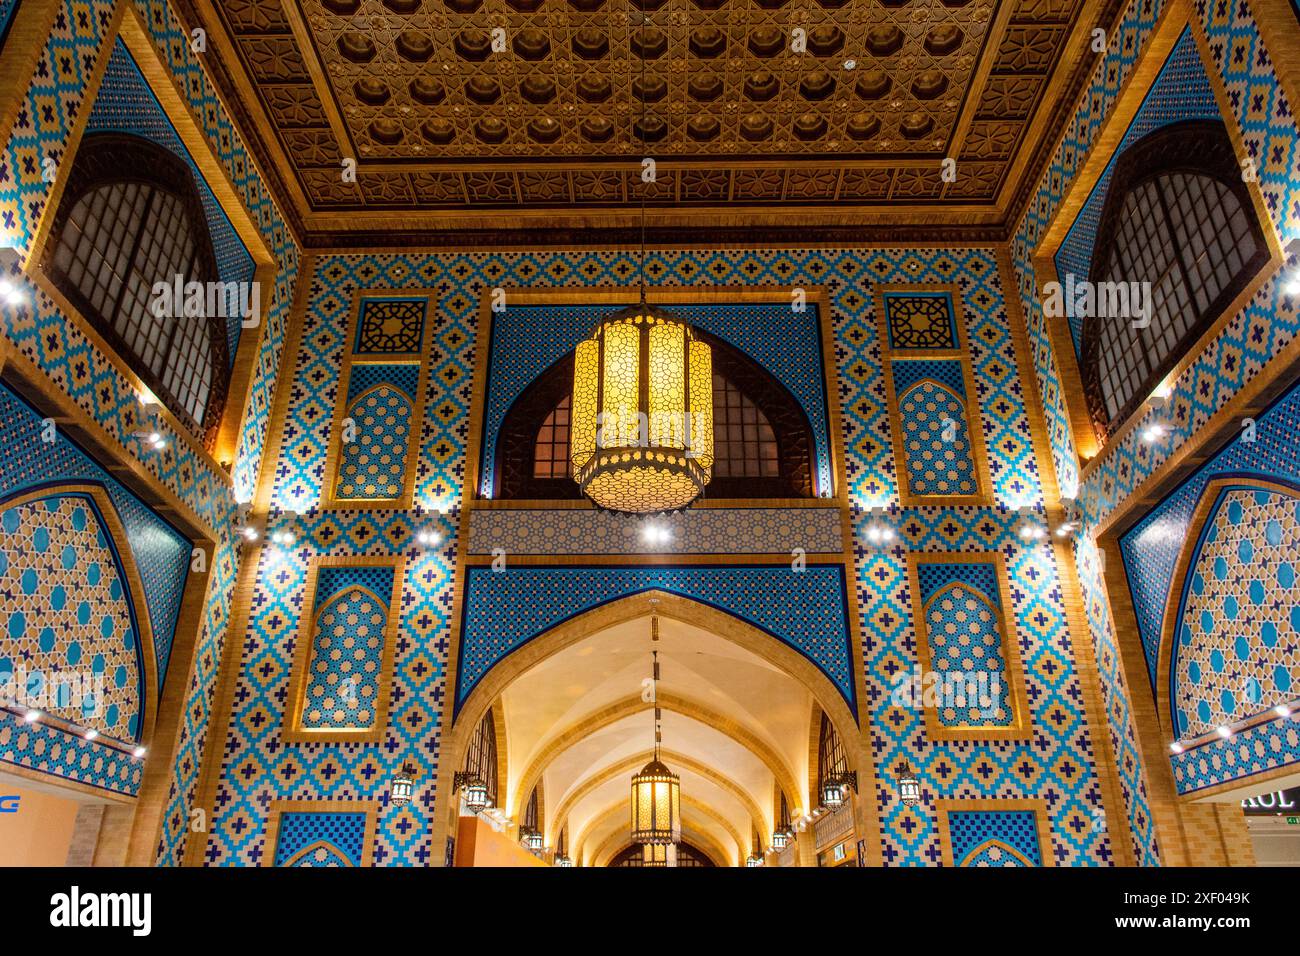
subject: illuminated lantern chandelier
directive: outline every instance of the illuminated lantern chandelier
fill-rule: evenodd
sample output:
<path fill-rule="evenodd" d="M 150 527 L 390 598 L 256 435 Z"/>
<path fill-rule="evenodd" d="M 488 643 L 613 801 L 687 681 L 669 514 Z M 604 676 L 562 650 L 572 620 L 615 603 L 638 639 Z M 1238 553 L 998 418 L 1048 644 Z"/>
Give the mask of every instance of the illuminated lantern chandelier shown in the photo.
<path fill-rule="evenodd" d="M 657 652 L 653 652 L 652 691 L 655 704 L 655 745 L 652 760 L 631 780 L 631 841 L 650 846 L 676 844 L 681 838 L 680 799 L 680 779 L 660 761 L 661 731 L 661 710 L 657 701 L 657 684 L 659 677 Z M 652 639 L 658 641 L 657 617 L 652 615 Z M 646 856 L 647 861 L 653 859 L 654 850 L 649 850 Z M 664 859 L 667 866 L 667 854 Z"/>
<path fill-rule="evenodd" d="M 573 476 L 586 496 L 603 509 L 634 514 L 658 513 L 683 509 L 699 496 L 710 479 L 713 462 L 712 356 L 710 346 L 696 337 L 689 325 L 670 312 L 647 305 L 645 279 L 646 208 L 643 182 L 641 206 L 640 303 L 603 318 L 590 338 L 580 343 L 575 350 L 571 421 L 571 460 Z M 645 130 L 645 102 L 643 98 L 641 129 Z M 646 63 L 641 55 L 642 89 Z"/>

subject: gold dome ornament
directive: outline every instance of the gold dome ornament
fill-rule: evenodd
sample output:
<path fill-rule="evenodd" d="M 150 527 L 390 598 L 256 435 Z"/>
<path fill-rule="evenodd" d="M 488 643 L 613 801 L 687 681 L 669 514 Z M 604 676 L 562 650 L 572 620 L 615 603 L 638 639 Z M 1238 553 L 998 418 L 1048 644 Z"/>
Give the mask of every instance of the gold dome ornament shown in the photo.
<path fill-rule="evenodd" d="M 615 313 L 602 320 L 591 337 L 579 344 L 575 352 L 571 434 L 572 473 L 584 494 L 603 509 L 638 514 L 672 511 L 687 507 L 703 490 L 711 478 L 713 459 L 712 357 L 709 345 L 697 338 L 687 324 L 669 312 L 642 304 Z"/>

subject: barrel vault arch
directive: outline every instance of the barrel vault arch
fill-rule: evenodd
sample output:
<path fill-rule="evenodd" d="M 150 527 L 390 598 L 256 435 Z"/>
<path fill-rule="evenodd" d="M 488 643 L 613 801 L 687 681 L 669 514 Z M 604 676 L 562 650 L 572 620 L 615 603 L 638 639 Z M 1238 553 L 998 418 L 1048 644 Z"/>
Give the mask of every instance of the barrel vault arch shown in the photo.
<path fill-rule="evenodd" d="M 851 770 L 857 770 L 864 793 L 874 776 L 868 747 L 864 746 L 861 728 L 847 701 L 823 671 L 806 656 L 755 625 L 714 606 L 660 589 L 648 589 L 617 598 L 578 614 L 526 640 L 492 666 L 477 682 L 453 716 L 449 709 L 443 717 L 443 754 L 438 773 L 431 835 L 436 846 L 445 845 L 455 798 L 452 778 L 461 764 L 474 729 L 485 713 L 517 678 L 553 655 L 608 628 L 646 616 L 649 601 L 657 600 L 656 611 L 660 616 L 704 629 L 754 654 L 804 687 L 822 710 L 826 712 L 843 741 Z M 877 838 L 877 824 L 866 811 L 867 799 L 858 801 L 858 832 L 871 846 Z M 794 794 L 804 803 L 811 795 L 789 776 L 782 785 L 792 781 Z"/>

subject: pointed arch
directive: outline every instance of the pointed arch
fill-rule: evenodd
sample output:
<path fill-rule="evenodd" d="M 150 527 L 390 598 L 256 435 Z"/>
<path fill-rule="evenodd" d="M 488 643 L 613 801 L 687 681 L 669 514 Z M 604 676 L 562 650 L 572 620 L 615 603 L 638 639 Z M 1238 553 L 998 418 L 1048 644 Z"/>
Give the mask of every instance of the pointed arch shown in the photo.
<path fill-rule="evenodd" d="M 116 573 L 124 586 L 123 594 L 135 640 L 136 679 L 138 688 L 138 724 L 133 742 L 148 748 L 151 742 L 156 721 L 159 692 L 156 651 L 148 603 L 143 584 L 125 528 L 113 502 L 103 485 L 89 481 L 45 486 L 40 489 L 20 492 L 0 501 L 0 513 L 17 508 L 28 508 L 43 501 L 70 497 L 82 499 L 89 505 L 105 537 L 103 544 L 113 558 Z M 106 733 L 101 739 L 117 739 Z"/>
<path fill-rule="evenodd" d="M 461 763 L 469 737 L 482 716 L 514 680 L 545 659 L 609 627 L 645 617 L 647 599 L 656 598 L 658 615 L 705 629 L 752 652 L 803 685 L 834 724 L 844 744 L 850 770 L 857 771 L 860 786 L 866 792 L 874 778 L 873 766 L 856 718 L 842 694 L 821 669 L 800 652 L 747 621 L 711 605 L 659 589 L 650 589 L 613 600 L 578 614 L 523 643 L 491 667 L 474 686 L 454 716 L 445 712 L 443 734 L 445 759 L 440 760 L 436 799 L 443 810 L 433 815 L 432 829 L 435 846 L 445 839 L 450 825 L 454 769 Z M 867 814 L 867 800 L 858 801 L 858 832 L 869 842 L 876 840 L 877 828 Z M 796 783 L 791 772 L 781 785 L 807 806 L 808 792 Z"/>
<path fill-rule="evenodd" d="M 305 861 L 309 855 L 315 854 L 317 850 L 325 850 L 334 859 L 338 861 L 337 866 L 350 869 L 353 865 L 343 852 L 327 840 L 321 839 L 303 848 L 294 854 L 281 865 L 286 868 L 314 865 Z"/>
<path fill-rule="evenodd" d="M 1015 866 L 1033 868 L 1035 864 L 1014 848 L 1002 841 L 991 838 L 973 849 L 956 865 L 960 867 L 970 867 L 976 865 L 972 861 L 987 854 L 991 851 L 1000 851 L 1006 853 L 1015 860 Z"/>
<path fill-rule="evenodd" d="M 1283 496 L 1300 508 L 1300 489 L 1288 482 L 1249 475 L 1230 474 L 1217 477 L 1206 484 L 1193 510 L 1171 578 L 1170 591 L 1162 620 L 1157 661 L 1156 702 L 1158 713 L 1175 740 L 1182 740 L 1186 729 L 1180 726 L 1174 682 L 1179 647 L 1178 636 L 1194 586 L 1204 548 L 1230 493 L 1237 491 Z M 1263 712 L 1280 701 L 1260 700 L 1258 707 Z M 1194 736 L 1206 736 L 1207 731 Z"/>

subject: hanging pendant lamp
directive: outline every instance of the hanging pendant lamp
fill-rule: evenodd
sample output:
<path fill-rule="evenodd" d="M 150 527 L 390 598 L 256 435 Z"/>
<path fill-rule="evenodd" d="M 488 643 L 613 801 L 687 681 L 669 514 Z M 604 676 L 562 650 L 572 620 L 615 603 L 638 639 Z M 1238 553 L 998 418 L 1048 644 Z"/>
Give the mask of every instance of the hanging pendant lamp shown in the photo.
<path fill-rule="evenodd" d="M 631 838 L 633 842 L 652 845 L 677 844 L 681 837 L 680 798 L 680 779 L 660 761 L 661 731 L 661 712 L 657 700 L 657 683 L 660 676 L 656 650 L 652 654 L 652 691 L 655 704 L 655 740 L 654 753 L 650 762 L 631 779 Z M 658 642 L 658 617 L 651 613 L 652 641 Z"/>
<path fill-rule="evenodd" d="M 711 478 L 713 460 L 712 356 L 710 346 L 697 338 L 688 324 L 670 312 L 647 304 L 645 278 L 646 211 L 644 182 L 641 197 L 640 303 L 603 318 L 590 337 L 576 346 L 571 418 L 571 460 L 573 476 L 585 496 L 604 509 L 633 514 L 660 513 L 684 508 L 697 498 Z M 641 55 L 642 89 L 645 77 L 645 57 Z M 645 101 L 643 97 L 641 128 L 645 129 Z"/>

